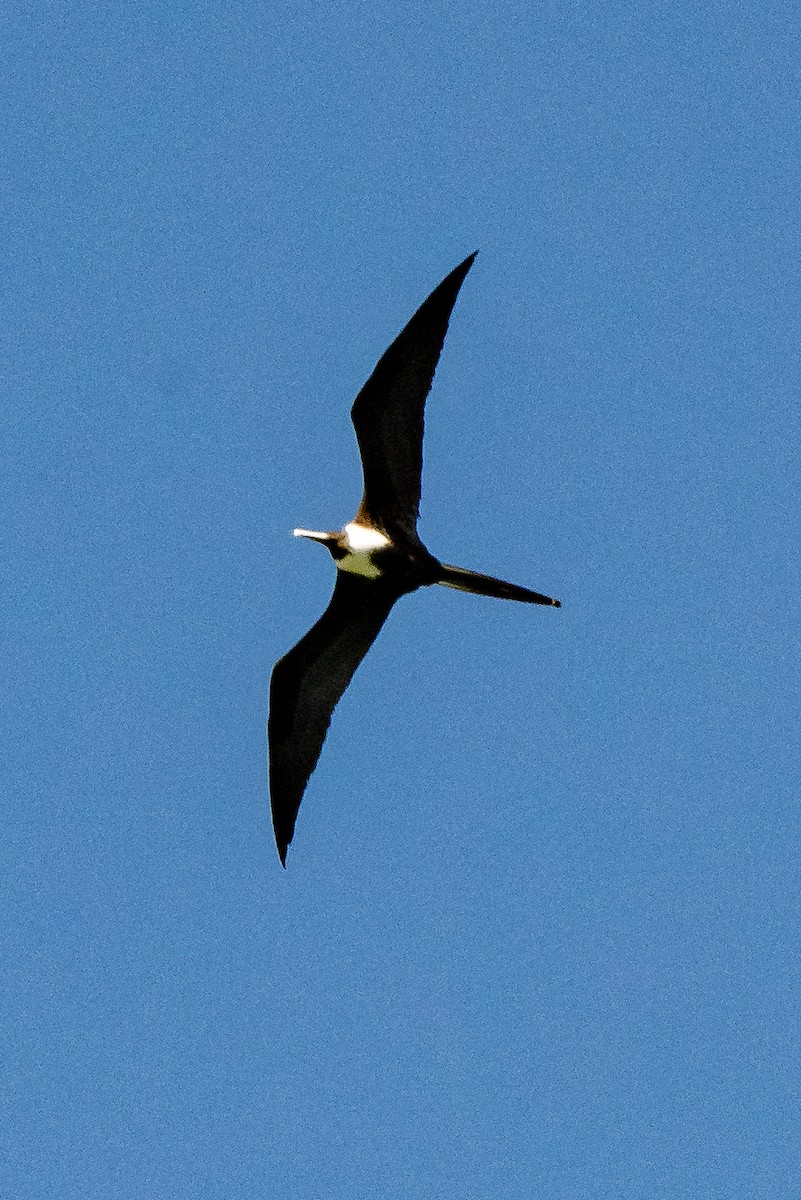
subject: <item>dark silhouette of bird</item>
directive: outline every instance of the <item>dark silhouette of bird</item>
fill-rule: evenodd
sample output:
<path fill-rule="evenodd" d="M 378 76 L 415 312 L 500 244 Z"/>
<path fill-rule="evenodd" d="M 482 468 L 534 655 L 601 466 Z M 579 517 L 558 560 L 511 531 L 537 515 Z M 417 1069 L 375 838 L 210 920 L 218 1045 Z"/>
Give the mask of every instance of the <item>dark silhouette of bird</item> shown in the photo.
<path fill-rule="evenodd" d="M 284 867 L 303 793 L 319 758 L 334 709 L 399 597 L 423 586 L 438 584 L 475 594 L 556 607 L 561 602 L 520 586 L 440 562 L 424 546 L 417 533 L 421 485 L 424 408 L 458 292 L 476 256 L 472 253 L 435 288 L 381 358 L 351 408 L 364 477 L 363 497 L 353 520 L 336 533 L 294 529 L 295 534 L 326 545 L 337 566 L 335 589 L 325 613 L 302 639 L 275 666 L 271 678 L 268 732 L 272 818 L 278 852 Z"/>

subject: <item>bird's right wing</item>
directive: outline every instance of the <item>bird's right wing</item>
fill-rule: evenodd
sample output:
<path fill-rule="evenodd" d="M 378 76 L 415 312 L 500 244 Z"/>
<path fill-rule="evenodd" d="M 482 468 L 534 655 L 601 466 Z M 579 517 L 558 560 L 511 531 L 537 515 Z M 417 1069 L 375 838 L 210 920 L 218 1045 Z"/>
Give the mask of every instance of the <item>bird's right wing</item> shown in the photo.
<path fill-rule="evenodd" d="M 415 539 L 421 490 L 424 409 L 458 292 L 475 258 L 473 253 L 451 272 L 431 293 L 383 355 L 355 400 L 351 412 L 361 456 L 364 480 L 363 496 L 355 520 L 377 527 L 391 536 L 398 531 Z"/>
<path fill-rule="evenodd" d="M 293 835 L 297 814 L 307 782 L 318 761 L 334 708 L 350 682 L 356 669 L 379 632 L 400 593 L 376 581 L 338 571 L 332 598 L 324 614 L 295 647 L 276 663 L 271 677 L 268 731 L 271 805 L 275 838 L 282 864 Z"/>

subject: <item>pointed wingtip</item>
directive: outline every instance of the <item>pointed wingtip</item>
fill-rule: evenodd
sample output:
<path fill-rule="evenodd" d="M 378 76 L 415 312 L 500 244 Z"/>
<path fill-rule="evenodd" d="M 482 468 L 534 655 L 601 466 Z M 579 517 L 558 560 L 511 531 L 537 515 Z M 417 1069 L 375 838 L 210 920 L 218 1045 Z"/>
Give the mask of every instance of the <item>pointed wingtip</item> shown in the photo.
<path fill-rule="evenodd" d="M 454 267 L 446 278 L 446 281 L 456 277 L 463 280 L 472 266 L 478 254 L 478 249 L 470 254 Z"/>
<path fill-rule="evenodd" d="M 479 251 L 474 251 L 453 268 L 427 299 L 441 295 L 454 293 L 454 300 Z"/>
<path fill-rule="evenodd" d="M 284 845 L 279 845 L 277 846 L 280 861 L 283 868 L 286 869 L 286 860 L 288 847 L 288 843 Z"/>

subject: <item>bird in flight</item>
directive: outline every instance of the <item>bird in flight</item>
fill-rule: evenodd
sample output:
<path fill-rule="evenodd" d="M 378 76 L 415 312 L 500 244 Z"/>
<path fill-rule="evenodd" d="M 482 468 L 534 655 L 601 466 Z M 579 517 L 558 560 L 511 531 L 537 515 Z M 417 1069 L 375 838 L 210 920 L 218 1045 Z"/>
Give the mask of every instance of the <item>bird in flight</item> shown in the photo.
<path fill-rule="evenodd" d="M 421 485 L 424 409 L 458 292 L 476 256 L 475 252 L 458 265 L 431 293 L 380 359 L 350 410 L 361 458 L 364 483 L 363 496 L 354 518 L 340 531 L 326 533 L 295 528 L 294 535 L 314 540 L 327 547 L 337 566 L 335 587 L 327 609 L 305 636 L 275 664 L 271 679 L 268 730 L 271 807 L 277 850 L 284 867 L 304 791 L 320 756 L 333 711 L 398 598 L 423 586 L 438 584 L 469 593 L 559 608 L 559 601 L 517 585 L 440 562 L 424 546 L 417 533 Z"/>

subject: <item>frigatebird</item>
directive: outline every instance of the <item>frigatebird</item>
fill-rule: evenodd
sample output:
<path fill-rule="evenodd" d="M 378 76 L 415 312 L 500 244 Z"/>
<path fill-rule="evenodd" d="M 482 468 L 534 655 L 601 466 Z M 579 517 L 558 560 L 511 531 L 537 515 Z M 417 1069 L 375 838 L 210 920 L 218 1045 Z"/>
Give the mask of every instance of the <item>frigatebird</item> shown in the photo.
<path fill-rule="evenodd" d="M 355 518 L 336 533 L 294 529 L 294 534 L 326 545 L 337 566 L 335 587 L 327 610 L 306 635 L 275 665 L 271 679 L 268 729 L 271 805 L 276 844 L 283 867 L 305 789 L 320 755 L 333 711 L 398 598 L 425 585 L 439 584 L 469 593 L 556 607 L 561 602 L 526 588 L 438 561 L 424 546 L 417 533 L 421 485 L 424 409 L 458 292 L 476 256 L 475 252 L 458 265 L 431 293 L 380 359 L 351 409 L 363 469 L 364 491 Z"/>

